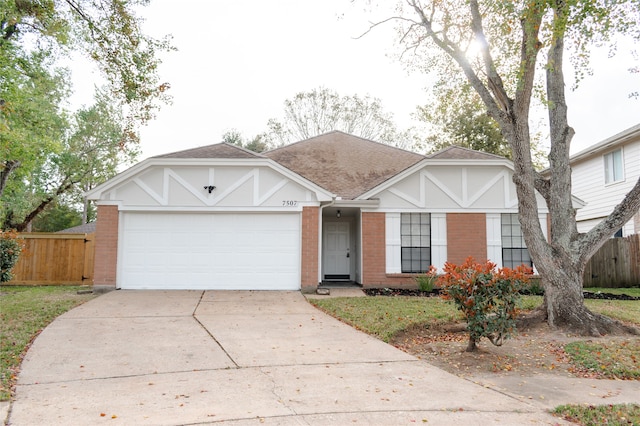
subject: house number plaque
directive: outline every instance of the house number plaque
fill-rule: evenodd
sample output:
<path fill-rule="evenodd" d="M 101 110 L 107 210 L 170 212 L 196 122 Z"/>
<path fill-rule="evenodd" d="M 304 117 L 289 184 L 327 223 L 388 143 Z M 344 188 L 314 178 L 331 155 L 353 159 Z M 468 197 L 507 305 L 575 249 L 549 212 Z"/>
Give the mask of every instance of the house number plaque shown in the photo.
<path fill-rule="evenodd" d="M 294 200 L 283 200 L 282 202 L 282 206 L 290 207 L 294 207 L 298 205 L 298 201 Z"/>

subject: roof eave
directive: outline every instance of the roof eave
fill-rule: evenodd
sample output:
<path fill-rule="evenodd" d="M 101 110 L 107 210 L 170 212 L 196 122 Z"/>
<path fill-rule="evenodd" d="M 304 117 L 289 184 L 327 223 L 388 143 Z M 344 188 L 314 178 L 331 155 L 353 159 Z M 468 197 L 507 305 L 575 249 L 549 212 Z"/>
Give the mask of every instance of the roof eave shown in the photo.
<path fill-rule="evenodd" d="M 640 138 L 640 123 L 608 138 L 570 157 L 570 164 L 577 162 L 618 146 L 636 138 Z"/>

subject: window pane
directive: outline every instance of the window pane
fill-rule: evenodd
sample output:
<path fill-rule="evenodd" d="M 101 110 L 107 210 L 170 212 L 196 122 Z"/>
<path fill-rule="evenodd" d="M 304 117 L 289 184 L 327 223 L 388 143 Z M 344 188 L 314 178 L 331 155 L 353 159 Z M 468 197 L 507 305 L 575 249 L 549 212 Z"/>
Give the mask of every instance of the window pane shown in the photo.
<path fill-rule="evenodd" d="M 532 263 L 530 257 L 522 232 L 521 226 L 518 219 L 517 214 L 501 214 L 502 227 L 502 245 L 503 267 L 514 268 L 524 263 L 526 265 L 531 267 Z"/>
<path fill-rule="evenodd" d="M 614 181 L 618 181 L 622 180 L 622 154 L 621 150 L 618 150 L 613 153 Z"/>
<path fill-rule="evenodd" d="M 604 156 L 605 183 L 610 183 L 622 180 L 623 178 L 623 173 L 622 150 L 620 149 L 609 153 Z"/>
<path fill-rule="evenodd" d="M 427 271 L 431 263 L 430 254 L 430 213 L 401 213 L 401 264 L 402 272 L 409 272 L 418 273 Z"/>
<path fill-rule="evenodd" d="M 401 264 L 402 272 L 411 272 L 411 261 L 410 259 L 406 259 L 403 257 Z"/>

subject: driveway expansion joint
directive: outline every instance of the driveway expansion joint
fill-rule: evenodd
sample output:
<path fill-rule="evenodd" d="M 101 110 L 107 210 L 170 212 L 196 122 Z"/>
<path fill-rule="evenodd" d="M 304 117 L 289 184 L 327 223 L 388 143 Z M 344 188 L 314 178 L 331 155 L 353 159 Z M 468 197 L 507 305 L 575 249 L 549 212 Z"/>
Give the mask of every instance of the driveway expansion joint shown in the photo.
<path fill-rule="evenodd" d="M 226 356 L 233 364 L 236 368 L 241 368 L 241 367 L 235 360 L 231 355 L 225 348 L 211 332 L 194 314 L 192 317 L 200 326 L 210 337 L 223 352 Z"/>

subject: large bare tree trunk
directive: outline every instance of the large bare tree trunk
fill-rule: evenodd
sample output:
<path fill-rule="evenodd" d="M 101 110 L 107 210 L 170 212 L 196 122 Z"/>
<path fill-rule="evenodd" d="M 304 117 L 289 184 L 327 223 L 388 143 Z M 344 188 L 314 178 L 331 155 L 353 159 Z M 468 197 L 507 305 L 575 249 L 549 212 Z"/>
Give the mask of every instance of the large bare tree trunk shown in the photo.
<path fill-rule="evenodd" d="M 623 333 L 640 334 L 638 329 L 628 326 L 604 316 L 590 311 L 584 304 L 583 291 L 583 276 L 584 268 L 577 267 L 574 263 L 561 259 L 556 259 L 556 266 L 542 272 L 545 292 L 543 309 L 548 323 L 552 328 L 557 328 L 580 335 L 599 336 L 607 334 L 616 334 Z"/>

